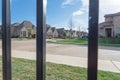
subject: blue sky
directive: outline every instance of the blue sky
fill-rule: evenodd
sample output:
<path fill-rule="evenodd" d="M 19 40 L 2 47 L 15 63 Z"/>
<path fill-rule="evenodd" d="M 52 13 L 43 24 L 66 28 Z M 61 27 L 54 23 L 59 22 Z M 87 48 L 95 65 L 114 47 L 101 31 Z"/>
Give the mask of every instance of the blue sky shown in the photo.
<path fill-rule="evenodd" d="M 68 23 L 71 18 L 73 19 L 75 26 L 74 30 L 75 29 L 78 29 L 79 26 L 81 29 L 82 30 L 86 30 L 88 26 L 88 12 L 89 0 L 46 0 L 48 1 L 47 4 L 47 9 L 46 22 L 49 24 L 58 28 L 63 27 L 67 29 L 68 29 Z M 11 19 L 12 23 L 16 22 L 20 22 L 20 23 L 25 20 L 28 20 L 35 24 L 36 22 L 36 0 L 11 0 L 11 10 L 12 14 L 11 15 Z M 104 15 L 106 14 L 120 12 L 120 0 L 100 0 L 100 12 L 99 12 L 100 14 L 99 19 L 100 17 L 99 21 L 102 22 L 104 21 Z M 0 23 L 1 21 L 1 7 L 0 9 Z M 0 7 L 1 5 L 1 0 L 0 1 Z"/>

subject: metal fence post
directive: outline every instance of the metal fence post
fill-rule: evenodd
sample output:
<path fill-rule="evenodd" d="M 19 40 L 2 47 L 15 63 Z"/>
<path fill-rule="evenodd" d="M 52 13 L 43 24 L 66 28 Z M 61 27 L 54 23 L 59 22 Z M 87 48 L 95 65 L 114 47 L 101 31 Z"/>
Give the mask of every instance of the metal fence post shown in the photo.
<path fill-rule="evenodd" d="M 37 45 L 36 43 L 37 47 L 37 79 L 35 80 L 45 80 L 46 72 L 46 29 L 45 24 L 46 26 L 46 6 L 47 0 L 37 0 Z"/>
<path fill-rule="evenodd" d="M 86 80 L 97 80 L 97 68 L 98 54 L 98 26 L 99 12 L 99 0 L 90 0 L 89 5 L 90 3 L 89 8 L 89 34 L 88 49 L 88 79 Z"/>
<path fill-rule="evenodd" d="M 11 80 L 11 40 L 10 29 L 11 22 L 10 18 L 11 20 L 10 11 L 10 0 L 2 0 L 2 57 L 3 63 L 2 61 L 3 67 L 3 80 Z"/>

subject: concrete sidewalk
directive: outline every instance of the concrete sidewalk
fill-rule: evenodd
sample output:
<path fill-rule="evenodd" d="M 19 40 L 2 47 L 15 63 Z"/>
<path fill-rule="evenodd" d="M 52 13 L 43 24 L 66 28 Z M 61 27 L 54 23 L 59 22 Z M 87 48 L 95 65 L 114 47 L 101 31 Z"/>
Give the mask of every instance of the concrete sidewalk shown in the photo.
<path fill-rule="evenodd" d="M 59 64 L 62 64 L 74 66 L 83 67 L 87 68 L 87 59 L 85 58 L 77 57 L 67 56 L 57 55 L 53 55 L 47 54 L 46 56 L 46 60 L 47 62 L 51 62 Z M 99 60 L 98 63 L 98 69 L 100 70 L 114 72 L 120 73 L 120 62 L 115 61 L 103 60 Z M 13 51 L 12 52 L 12 57 L 21 58 L 33 60 L 36 60 L 36 53 L 34 52 L 20 51 L 15 50 Z"/>

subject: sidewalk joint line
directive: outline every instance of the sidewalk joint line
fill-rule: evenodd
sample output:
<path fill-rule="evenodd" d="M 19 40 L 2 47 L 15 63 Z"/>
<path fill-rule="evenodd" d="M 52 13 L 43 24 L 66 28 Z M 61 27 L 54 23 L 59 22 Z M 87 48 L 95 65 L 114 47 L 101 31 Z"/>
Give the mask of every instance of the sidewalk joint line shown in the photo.
<path fill-rule="evenodd" d="M 117 66 L 116 65 L 111 59 L 111 63 L 120 71 L 120 68 Z"/>

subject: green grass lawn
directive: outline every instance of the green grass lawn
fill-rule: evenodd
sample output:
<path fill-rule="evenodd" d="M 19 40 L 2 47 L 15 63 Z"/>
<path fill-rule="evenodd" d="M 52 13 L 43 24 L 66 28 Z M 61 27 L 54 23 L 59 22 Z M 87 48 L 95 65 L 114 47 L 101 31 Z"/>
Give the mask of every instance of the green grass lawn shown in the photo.
<path fill-rule="evenodd" d="M 63 44 L 74 44 L 87 45 L 88 43 L 88 39 L 86 38 L 82 39 L 64 39 L 58 40 L 60 39 L 56 40 L 50 39 L 46 41 L 49 43 Z M 102 46 L 111 46 L 120 47 L 120 39 L 118 38 L 99 38 L 99 45 Z"/>
<path fill-rule="evenodd" d="M 47 70 L 46 75 L 46 80 L 87 80 L 87 72 L 85 68 L 75 67 L 64 65 L 51 63 L 47 63 L 46 72 Z M 35 69 L 36 71 L 35 67 L 36 67 L 35 61 L 31 60 L 19 59 L 14 58 L 13 60 L 12 58 L 12 73 L 13 79 L 11 80 L 35 80 L 36 76 Z M 120 80 L 120 73 L 114 73 L 102 71 L 99 71 L 98 76 L 98 80 Z M 2 67 L 0 66 L 0 80 L 2 80 Z M 0 60 L 0 65 L 1 65 L 2 62 Z"/>
<path fill-rule="evenodd" d="M 85 39 L 64 39 L 58 40 L 60 39 L 56 40 L 49 40 L 46 42 L 50 43 L 54 43 L 65 44 L 83 44 L 83 45 L 87 44 L 88 41 L 86 37 Z"/>

